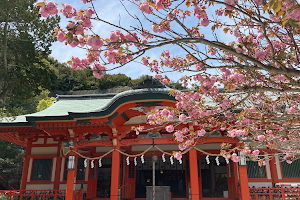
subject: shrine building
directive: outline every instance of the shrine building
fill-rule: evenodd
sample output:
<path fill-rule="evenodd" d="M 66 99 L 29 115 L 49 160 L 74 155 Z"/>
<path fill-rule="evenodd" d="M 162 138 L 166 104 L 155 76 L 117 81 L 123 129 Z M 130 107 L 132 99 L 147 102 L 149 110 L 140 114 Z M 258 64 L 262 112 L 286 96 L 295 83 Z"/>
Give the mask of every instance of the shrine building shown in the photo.
<path fill-rule="evenodd" d="M 259 167 L 257 163 L 250 161 L 244 163 L 235 163 L 222 157 L 212 156 L 220 154 L 220 144 L 224 142 L 237 146 L 239 143 L 238 139 L 226 137 L 226 133 L 218 131 L 200 138 L 194 147 L 184 153 L 181 162 L 171 156 L 172 151 L 178 151 L 178 143 L 174 138 L 173 134 L 166 132 L 164 126 L 154 126 L 147 123 L 146 114 L 153 108 L 160 109 L 176 105 L 175 97 L 169 95 L 170 88 L 164 86 L 154 79 L 146 79 L 144 83 L 134 89 L 115 94 L 63 95 L 58 95 L 55 102 L 48 108 L 39 112 L 17 117 L 9 122 L 0 122 L 0 138 L 26 147 L 26 151 L 20 189 L 17 194 L 33 195 L 35 191 L 53 191 L 56 200 L 63 193 L 68 200 L 79 199 L 78 191 L 82 190 L 82 198 L 88 199 L 135 200 L 146 200 L 147 195 L 152 195 L 153 178 L 155 177 L 156 193 L 156 200 L 169 199 L 160 195 L 159 191 L 167 191 L 171 199 L 178 200 L 217 200 L 250 199 L 249 188 L 271 188 L 279 184 L 286 184 L 292 186 L 300 186 L 300 162 L 296 161 L 291 165 L 281 162 L 279 156 L 267 162 L 265 166 Z M 143 126 L 147 131 L 141 132 L 138 136 L 132 127 Z M 186 124 L 179 124 L 176 129 L 187 127 L 196 131 L 196 127 Z M 153 175 L 153 155 L 158 156 L 155 165 L 155 171 Z M 260 152 L 269 153 L 268 148 Z"/>

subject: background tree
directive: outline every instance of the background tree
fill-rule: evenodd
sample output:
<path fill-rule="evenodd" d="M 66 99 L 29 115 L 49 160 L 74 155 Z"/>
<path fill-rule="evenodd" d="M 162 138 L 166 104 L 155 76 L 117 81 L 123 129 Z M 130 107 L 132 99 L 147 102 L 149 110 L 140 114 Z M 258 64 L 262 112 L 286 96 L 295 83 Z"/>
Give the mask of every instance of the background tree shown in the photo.
<path fill-rule="evenodd" d="M 0 15 L 0 50 L 0 72 L 1 76 L 0 83 L 0 106 L 7 113 L 3 115 L 9 115 L 16 114 L 15 111 L 28 100 L 41 92 L 41 88 L 49 88 L 50 84 L 50 76 L 48 68 L 42 60 L 44 58 L 50 53 L 49 46 L 56 39 L 52 37 L 53 26 L 58 23 L 59 17 L 56 16 L 45 19 L 41 19 L 37 9 L 32 5 L 36 2 L 32 0 L 17 0 L 15 1 L 5 1 L 1 2 Z"/>
<path fill-rule="evenodd" d="M 23 161 L 22 156 L 24 153 L 24 148 L 18 145 L 9 142 L 4 140 L 0 140 L 0 168 L 1 176 L 2 176 L 4 180 L 0 180 L 3 186 L 4 184 L 8 189 L 7 184 L 10 184 L 14 189 L 18 189 L 20 185 L 20 183 L 22 172 L 22 165 Z M 5 179 L 8 182 L 4 182 Z"/>
<path fill-rule="evenodd" d="M 128 13 L 136 22 L 128 27 L 106 21 L 97 15 L 93 1 L 81 0 L 85 3 L 91 3 L 91 8 L 76 12 L 75 8 L 69 4 L 63 5 L 62 14 L 69 19 L 66 29 L 57 29 L 55 35 L 60 42 L 65 42 L 71 46 L 85 48 L 88 52 L 86 58 L 73 57 L 68 63 L 75 70 L 87 68 L 92 65 L 94 77 L 100 78 L 108 71 L 121 67 L 133 61 L 139 60 L 153 72 L 157 73 L 156 77 L 160 79 L 166 85 L 169 81 L 168 77 L 162 77 L 161 73 L 172 71 L 185 73 L 181 80 L 185 85 L 191 82 L 197 90 L 184 93 L 172 92 L 178 101 L 177 107 L 153 113 L 148 118 L 150 124 L 161 126 L 171 122 L 177 116 L 180 121 L 166 127 L 167 132 L 175 132 L 177 140 L 181 143 L 180 151 L 194 144 L 195 140 L 210 132 L 218 130 L 227 132 L 227 137 L 237 137 L 245 143 L 241 151 L 254 160 L 258 160 L 259 147 L 266 146 L 275 152 L 285 154 L 284 159 L 290 163 L 300 156 L 299 107 L 300 77 L 299 60 L 300 56 L 299 41 L 300 6 L 296 0 L 184 0 L 172 1 L 168 0 L 142 1 L 128 0 L 131 6 L 135 5 L 141 11 L 139 16 Z M 88 31 L 91 27 L 91 22 L 96 23 L 103 23 L 111 26 L 111 34 L 105 35 Z M 43 17 L 50 16 L 53 8 L 53 2 L 37 4 Z M 240 159 L 236 153 L 229 154 L 230 146 L 224 144 L 222 153 L 236 162 Z M 189 123 L 196 126 L 196 131 L 187 129 L 175 130 L 178 123 Z M 152 59 L 146 54 L 155 51 L 157 55 L 161 52 L 160 60 Z"/>

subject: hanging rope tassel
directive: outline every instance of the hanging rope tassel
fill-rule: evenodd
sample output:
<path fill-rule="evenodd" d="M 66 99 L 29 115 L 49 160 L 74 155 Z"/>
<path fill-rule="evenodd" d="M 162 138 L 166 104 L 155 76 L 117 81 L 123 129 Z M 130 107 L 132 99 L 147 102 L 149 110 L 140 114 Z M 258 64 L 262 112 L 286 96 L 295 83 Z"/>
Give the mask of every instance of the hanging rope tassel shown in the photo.
<path fill-rule="evenodd" d="M 134 165 L 137 166 L 137 157 L 135 157 L 134 160 Z"/>
<path fill-rule="evenodd" d="M 141 158 L 141 162 L 144 163 L 145 162 L 144 159 L 144 155 L 142 155 Z"/>
<path fill-rule="evenodd" d="M 163 153 L 162 157 L 162 161 L 165 162 L 166 162 L 165 155 L 165 153 Z"/>
<path fill-rule="evenodd" d="M 127 165 L 129 165 L 130 164 L 129 159 L 129 157 L 127 157 L 126 160 Z"/>
<path fill-rule="evenodd" d="M 102 158 L 99 158 L 99 162 L 98 160 L 99 163 L 99 167 L 102 167 Z"/>
<path fill-rule="evenodd" d="M 87 159 L 85 159 L 84 162 L 84 168 L 88 167 L 87 166 Z"/>
<path fill-rule="evenodd" d="M 206 156 L 206 161 L 208 165 L 210 164 L 209 155 Z"/>
<path fill-rule="evenodd" d="M 215 159 L 217 166 L 221 165 L 220 164 L 218 155 Z"/>

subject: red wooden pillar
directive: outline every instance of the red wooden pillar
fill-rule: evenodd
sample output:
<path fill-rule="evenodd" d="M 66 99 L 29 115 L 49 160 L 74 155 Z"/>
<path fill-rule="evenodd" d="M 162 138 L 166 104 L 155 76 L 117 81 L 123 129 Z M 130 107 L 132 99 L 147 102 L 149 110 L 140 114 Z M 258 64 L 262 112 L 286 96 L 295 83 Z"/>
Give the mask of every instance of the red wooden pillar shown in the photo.
<path fill-rule="evenodd" d="M 28 173 L 29 168 L 29 164 L 30 158 L 27 156 L 31 154 L 31 148 L 32 142 L 30 141 L 27 142 L 25 157 L 24 158 L 25 160 L 24 161 L 22 175 L 21 181 L 20 190 L 26 190 L 26 185 Z"/>
<path fill-rule="evenodd" d="M 202 188 L 202 183 L 201 168 L 201 162 L 199 154 L 197 157 L 198 159 L 197 163 L 198 161 L 199 164 L 198 168 L 199 168 L 198 180 L 199 186 L 199 197 L 202 198 L 203 197 Z"/>
<path fill-rule="evenodd" d="M 112 159 L 111 176 L 111 190 L 110 199 L 113 200 L 118 200 L 118 192 L 120 177 L 120 153 L 117 151 L 113 151 L 112 154 Z M 120 146 L 118 145 L 113 147 L 116 149 L 120 149 Z"/>
<path fill-rule="evenodd" d="M 64 170 L 61 168 L 62 158 L 60 155 L 60 145 L 58 145 L 57 156 L 56 164 L 55 173 L 54 185 L 53 189 L 55 190 L 59 190 L 60 178 L 60 174 L 61 170 Z"/>
<path fill-rule="evenodd" d="M 75 198 L 75 187 L 77 171 L 78 156 L 74 152 L 70 152 L 69 156 L 75 156 L 75 162 L 74 169 L 68 169 L 67 181 L 66 192 L 66 200 L 74 200 Z M 78 150 L 77 144 L 75 142 L 75 147 L 71 148 L 71 150 L 73 150 L 77 152 Z M 68 166 L 68 163 L 65 164 Z M 70 161 L 71 160 L 67 161 L 70 162 Z"/>
<path fill-rule="evenodd" d="M 271 159 L 269 163 L 270 167 L 271 174 L 272 184 L 274 188 L 275 186 L 276 185 L 274 184 L 279 183 L 279 181 L 277 171 L 276 162 L 275 157 Z"/>
<path fill-rule="evenodd" d="M 59 190 L 60 178 L 60 173 L 62 169 L 61 170 L 62 157 L 58 156 L 60 157 L 57 157 L 56 163 L 55 174 L 54 185 L 53 189 L 55 190 Z"/>
<path fill-rule="evenodd" d="M 241 165 L 240 167 L 239 165 L 239 178 L 240 182 L 241 194 L 242 200 L 250 200 L 250 196 L 248 182 L 247 167 L 245 165 Z"/>
<path fill-rule="evenodd" d="M 197 153 L 195 149 L 191 149 L 189 152 L 190 173 L 191 189 L 191 200 L 199 200 L 200 196 L 199 195 L 199 191 L 198 174 L 197 156 Z"/>

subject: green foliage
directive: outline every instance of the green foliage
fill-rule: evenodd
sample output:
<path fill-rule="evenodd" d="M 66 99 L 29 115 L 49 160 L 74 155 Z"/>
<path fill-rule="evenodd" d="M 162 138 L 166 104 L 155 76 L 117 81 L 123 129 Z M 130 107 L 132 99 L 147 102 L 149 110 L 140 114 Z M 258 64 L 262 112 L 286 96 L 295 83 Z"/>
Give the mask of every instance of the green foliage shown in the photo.
<path fill-rule="evenodd" d="M 83 70 L 78 70 L 76 71 L 69 67 L 64 64 L 62 64 L 52 58 L 48 58 L 47 61 L 49 63 L 51 72 L 51 90 L 71 91 L 84 90 L 97 90 L 106 89 L 125 86 L 133 86 L 134 84 L 132 79 L 123 74 L 114 74 L 116 75 L 105 74 L 101 79 L 97 79 L 93 76 L 93 72 L 90 68 Z"/>
<path fill-rule="evenodd" d="M 169 87 L 173 89 L 183 90 L 187 89 L 187 87 L 183 85 L 181 85 L 183 84 L 177 81 L 178 82 L 174 82 L 170 81 L 167 85 Z"/>
<path fill-rule="evenodd" d="M 0 80 L 0 108 L 5 112 L 2 116 L 9 116 L 14 115 L 21 110 L 19 108 L 31 102 L 32 98 L 39 94 L 42 90 L 42 88 L 50 88 L 51 82 L 50 76 L 51 72 L 49 67 L 43 58 L 47 57 L 50 52 L 51 43 L 56 40 L 52 36 L 52 31 L 54 27 L 59 21 L 59 17 L 50 17 L 45 20 L 41 20 L 38 12 L 38 8 L 34 7 L 35 0 L 16 0 L 12 1 L 2 1 L 0 9 L 0 19 L 2 23 L 0 25 L 0 73 L 2 78 Z"/>
<path fill-rule="evenodd" d="M 0 200 L 8 200 L 10 198 L 4 195 L 4 194 L 0 194 Z"/>
<path fill-rule="evenodd" d="M 24 153 L 24 148 L 16 144 L 0 139 L 0 168 L 1 176 L 12 186 L 16 189 L 19 187 L 21 178 L 22 168 L 22 163 L 23 161 L 22 156 Z M 6 185 L 7 183 L 2 181 L 2 185 Z"/>
<path fill-rule="evenodd" d="M 47 98 L 40 100 L 38 106 L 36 107 L 36 111 L 38 112 L 43 110 L 47 108 L 52 105 L 52 104 L 55 100 L 55 98 L 53 97 L 47 97 Z"/>

